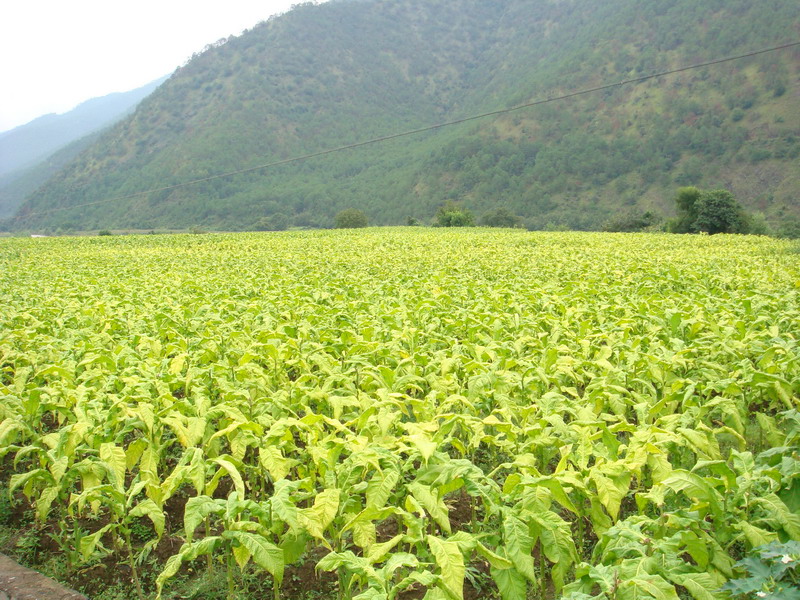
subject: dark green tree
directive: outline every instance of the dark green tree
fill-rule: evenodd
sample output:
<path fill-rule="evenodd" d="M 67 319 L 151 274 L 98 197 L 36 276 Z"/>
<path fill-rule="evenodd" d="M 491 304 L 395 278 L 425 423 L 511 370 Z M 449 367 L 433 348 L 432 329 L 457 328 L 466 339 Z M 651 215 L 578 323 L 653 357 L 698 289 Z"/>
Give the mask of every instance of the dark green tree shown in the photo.
<path fill-rule="evenodd" d="M 678 214 L 676 219 L 668 225 L 668 231 L 675 233 L 697 233 L 702 232 L 710 234 L 723 233 L 748 233 L 750 219 L 730 191 L 722 189 L 714 190 L 701 190 L 695 187 L 685 187 L 679 189 L 675 199 Z"/>
<path fill-rule="evenodd" d="M 795 217 L 791 217 L 787 219 L 784 219 L 778 230 L 778 235 L 783 238 L 792 239 L 800 239 L 800 218 Z"/>
<path fill-rule="evenodd" d="M 433 224 L 437 227 L 469 227 L 474 226 L 475 222 L 473 213 L 458 203 L 449 200 L 447 203 L 440 207 L 437 213 Z"/>
<path fill-rule="evenodd" d="M 257 221 L 254 226 L 256 231 L 283 231 L 287 229 L 289 225 L 289 216 L 279 212 L 262 218 Z"/>
<path fill-rule="evenodd" d="M 351 228 L 363 228 L 368 226 L 368 217 L 360 210 L 352 208 L 348 208 L 339 212 L 336 216 L 335 219 L 336 228 L 344 229 Z"/>
<path fill-rule="evenodd" d="M 677 208 L 677 219 L 670 224 L 669 230 L 674 233 L 692 233 L 697 231 L 693 229 L 695 220 L 697 219 L 697 210 L 696 205 L 702 194 L 701 190 L 695 187 L 683 187 L 678 190 L 675 200 Z"/>
<path fill-rule="evenodd" d="M 694 230 L 710 234 L 725 233 L 747 233 L 747 226 L 748 220 L 742 208 L 736 200 L 731 192 L 721 189 L 703 192 L 700 198 L 695 205 L 697 216 L 694 222 Z"/>
<path fill-rule="evenodd" d="M 623 214 L 605 222 L 602 229 L 607 232 L 636 232 L 645 230 L 653 227 L 659 223 L 660 219 L 658 215 L 650 211 L 642 212 L 630 212 Z"/>
<path fill-rule="evenodd" d="M 521 218 L 513 214 L 504 208 L 496 208 L 496 209 L 488 211 L 481 216 L 481 224 L 488 227 L 498 227 L 511 228 L 519 226 Z"/>

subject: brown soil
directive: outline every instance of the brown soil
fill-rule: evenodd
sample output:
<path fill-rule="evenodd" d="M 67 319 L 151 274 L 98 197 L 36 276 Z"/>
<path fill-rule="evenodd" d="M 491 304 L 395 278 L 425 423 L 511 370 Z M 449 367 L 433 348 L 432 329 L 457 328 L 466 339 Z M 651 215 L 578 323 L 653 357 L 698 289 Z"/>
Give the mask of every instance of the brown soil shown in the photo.
<path fill-rule="evenodd" d="M 444 501 L 448 507 L 448 513 L 451 529 L 454 532 L 464 530 L 471 523 L 472 515 L 472 508 L 473 504 L 476 500 L 469 496 L 462 487 L 462 489 L 448 496 Z"/>
<path fill-rule="evenodd" d="M 335 598 L 338 587 L 338 578 L 335 572 L 318 571 L 314 568 L 318 562 L 328 552 L 326 548 L 318 547 L 309 552 L 302 564 L 289 566 L 285 570 L 282 593 L 286 598 L 298 598 L 303 597 L 311 591 L 315 591 L 321 594 L 320 597 L 326 597 Z"/>
<path fill-rule="evenodd" d="M 76 572 L 71 578 L 70 583 L 84 592 L 89 597 L 93 597 L 107 588 L 125 582 L 133 589 L 130 567 L 122 561 L 122 557 L 111 555 L 106 557 L 99 562 Z"/>

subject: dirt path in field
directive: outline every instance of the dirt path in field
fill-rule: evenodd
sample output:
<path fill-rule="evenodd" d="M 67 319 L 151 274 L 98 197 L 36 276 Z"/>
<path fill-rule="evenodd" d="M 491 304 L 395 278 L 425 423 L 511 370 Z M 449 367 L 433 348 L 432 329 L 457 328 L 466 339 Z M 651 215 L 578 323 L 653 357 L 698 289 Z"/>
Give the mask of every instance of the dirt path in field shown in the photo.
<path fill-rule="evenodd" d="M 4 555 L 0 554 L 0 600 L 88 600 L 85 596 L 64 587 L 35 571 L 21 566 Z"/>

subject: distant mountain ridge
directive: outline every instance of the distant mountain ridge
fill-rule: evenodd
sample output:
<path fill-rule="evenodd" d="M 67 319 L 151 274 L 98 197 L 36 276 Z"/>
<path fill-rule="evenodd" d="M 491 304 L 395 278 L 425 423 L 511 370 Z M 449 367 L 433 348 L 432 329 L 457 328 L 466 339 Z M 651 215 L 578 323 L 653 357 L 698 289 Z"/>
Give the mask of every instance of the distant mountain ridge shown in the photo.
<path fill-rule="evenodd" d="M 790 50 L 624 87 L 275 168 L 213 180 L 208 177 L 597 85 L 796 40 L 800 26 L 795 0 L 765 0 L 757 5 L 747 0 L 610 0 L 600 3 L 584 0 L 364 0 L 301 5 L 193 58 L 141 104 L 29 197 L 10 226 L 15 228 L 186 227 L 196 225 L 226 229 L 249 229 L 276 218 L 298 227 L 329 226 L 339 209 L 362 208 L 376 224 L 398 224 L 410 217 L 428 220 L 445 200 L 459 200 L 479 214 L 500 206 L 522 216 L 530 227 L 565 226 L 591 230 L 610 217 L 633 209 L 670 213 L 672 192 L 680 185 L 723 186 L 732 189 L 743 203 L 775 220 L 798 212 L 800 135 L 798 83 L 800 51 Z M 121 200 L 113 198 L 202 179 L 201 183 Z"/>
<path fill-rule="evenodd" d="M 154 91 L 168 77 L 163 77 L 131 91 L 109 94 L 105 96 L 91 99 L 81 103 L 73 109 L 63 114 L 49 114 L 39 117 L 28 123 L 0 133 L 0 176 L 33 165 L 65 146 L 118 120 L 129 112 L 144 98 Z"/>
<path fill-rule="evenodd" d="M 120 120 L 132 111 L 138 103 L 168 78 L 162 77 L 139 88 L 126 92 L 115 93 L 85 101 L 66 113 L 44 115 L 22 126 L 0 133 L 0 218 L 11 215 L 27 196 L 32 193 L 51 176 L 65 166 L 96 140 L 99 131 Z"/>

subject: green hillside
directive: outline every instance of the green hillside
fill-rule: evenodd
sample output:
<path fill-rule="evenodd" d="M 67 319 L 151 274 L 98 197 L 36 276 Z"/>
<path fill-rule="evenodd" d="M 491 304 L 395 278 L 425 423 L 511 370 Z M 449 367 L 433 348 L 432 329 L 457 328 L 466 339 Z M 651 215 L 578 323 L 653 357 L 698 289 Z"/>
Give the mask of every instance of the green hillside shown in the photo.
<path fill-rule="evenodd" d="M 185 227 L 198 225 L 223 229 L 248 229 L 278 213 L 296 227 L 330 226 L 336 213 L 349 206 L 364 210 L 374 224 L 397 224 L 411 217 L 427 221 L 445 200 L 459 200 L 479 214 L 498 205 L 521 215 L 532 228 L 553 224 L 585 229 L 597 228 L 609 217 L 635 209 L 669 214 L 674 187 L 689 184 L 732 189 L 742 203 L 776 221 L 798 210 L 800 138 L 800 52 L 796 48 L 584 96 L 295 163 L 112 202 L 104 200 L 267 163 L 620 80 L 796 40 L 800 21 L 795 0 L 767 0 L 757 4 L 744 0 L 610 0 L 600 3 L 583 0 L 363 0 L 301 6 L 195 56 L 122 122 L 31 196 L 8 226 L 15 228 Z"/>

